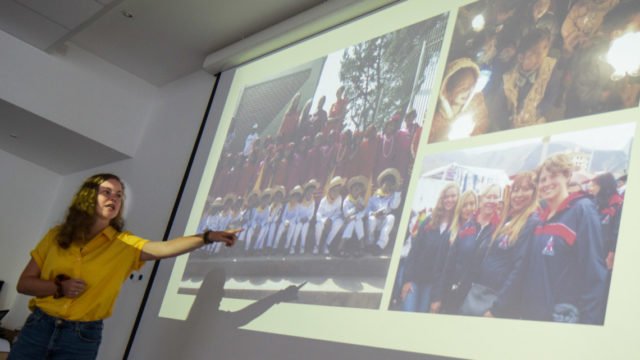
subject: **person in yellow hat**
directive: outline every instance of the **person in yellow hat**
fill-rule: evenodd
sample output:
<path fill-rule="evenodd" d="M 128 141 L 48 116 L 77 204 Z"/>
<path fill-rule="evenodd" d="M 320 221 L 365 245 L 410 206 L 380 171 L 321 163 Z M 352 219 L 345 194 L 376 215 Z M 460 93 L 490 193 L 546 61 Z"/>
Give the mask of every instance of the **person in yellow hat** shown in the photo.
<path fill-rule="evenodd" d="M 223 205 L 221 196 L 216 198 L 208 201 L 208 207 L 203 214 L 199 225 L 197 231 L 203 231 L 207 228 L 217 228 L 218 216 Z"/>
<path fill-rule="evenodd" d="M 366 203 L 364 197 L 368 184 L 368 179 L 363 176 L 355 176 L 349 180 L 347 186 L 349 190 L 348 196 L 344 199 L 342 208 L 345 221 L 345 225 L 341 241 L 338 248 L 338 252 L 340 256 L 347 256 L 348 252 L 345 247 L 347 242 L 353 237 L 354 231 L 357 238 L 357 244 L 355 254 L 360 255 L 364 246 L 364 223 L 363 219 L 366 214 Z"/>
<path fill-rule="evenodd" d="M 247 197 L 247 204 L 246 209 L 244 213 L 244 222 L 243 226 L 245 230 L 239 240 L 244 241 L 244 252 L 248 253 L 252 243 L 255 231 L 257 225 L 254 220 L 255 218 L 256 209 L 259 205 L 260 199 L 260 192 L 257 190 L 252 190 Z"/>
<path fill-rule="evenodd" d="M 222 198 L 217 196 L 210 204 L 208 209 L 203 215 L 197 230 L 199 232 L 203 232 L 207 229 L 213 229 L 220 230 L 220 217 L 222 210 Z M 215 243 L 211 244 L 208 244 L 195 251 L 196 256 L 208 257 L 215 252 Z"/>
<path fill-rule="evenodd" d="M 401 200 L 401 193 L 399 190 L 402 183 L 402 177 L 396 168 L 388 168 L 381 172 L 377 179 L 379 187 L 370 198 L 368 204 L 368 231 L 367 245 L 372 253 L 378 254 L 386 248 L 389 241 L 390 233 L 395 223 L 395 215 L 392 213 L 399 207 Z"/>
<path fill-rule="evenodd" d="M 313 250 L 313 254 L 318 254 L 320 250 L 320 246 L 323 234 L 328 223 L 330 226 L 322 251 L 324 255 L 328 255 L 330 246 L 336 236 L 341 228 L 344 222 L 342 214 L 342 197 L 340 192 L 346 181 L 341 176 L 335 176 L 330 182 L 328 186 L 327 193 L 321 200 L 316 213 L 315 241 L 315 245 Z"/>
<path fill-rule="evenodd" d="M 236 195 L 233 200 L 234 200 L 230 217 L 229 223 L 227 228 L 232 229 L 242 228 L 243 222 L 243 213 L 244 199 L 242 196 Z"/>
<path fill-rule="evenodd" d="M 262 250 L 267 236 L 269 224 L 270 206 L 271 205 L 272 191 L 271 189 L 265 189 L 262 193 L 259 206 L 256 209 L 255 216 L 254 220 L 257 226 L 256 229 L 256 240 L 253 247 L 253 251 L 257 251 L 258 252 Z"/>
<path fill-rule="evenodd" d="M 298 219 L 298 210 L 299 204 L 302 198 L 302 187 L 297 184 L 290 192 L 288 199 L 287 205 L 286 205 L 282 215 L 282 219 L 278 228 L 277 234 L 275 239 L 274 248 L 276 250 L 278 249 L 279 243 L 285 231 L 286 231 L 285 251 L 290 248 L 293 238 Z"/>
<path fill-rule="evenodd" d="M 235 199 L 235 194 L 229 193 L 222 200 L 222 207 L 219 213 L 218 219 L 217 226 L 216 230 L 223 230 L 234 229 L 230 225 L 232 219 L 233 213 L 233 206 Z M 215 243 L 213 253 L 216 254 L 220 252 L 224 247 L 219 243 Z M 212 226 L 210 229 L 214 229 Z"/>
<path fill-rule="evenodd" d="M 278 226 L 284 209 L 284 205 L 283 201 L 285 198 L 285 188 L 281 185 L 273 188 L 273 194 L 270 209 L 268 224 L 269 229 L 268 230 L 266 247 L 271 251 L 274 249 L 274 243 L 276 232 Z"/>
<path fill-rule="evenodd" d="M 299 254 L 304 254 L 306 247 L 306 241 L 308 234 L 309 225 L 315 214 L 315 209 L 316 205 L 314 197 L 314 191 L 319 188 L 319 184 L 316 180 L 311 179 L 304 185 L 302 199 L 299 204 L 298 211 L 297 224 L 294 232 L 294 236 L 292 244 L 290 248 L 290 253 L 291 255 L 295 254 L 298 241 L 299 238 L 300 244 Z"/>

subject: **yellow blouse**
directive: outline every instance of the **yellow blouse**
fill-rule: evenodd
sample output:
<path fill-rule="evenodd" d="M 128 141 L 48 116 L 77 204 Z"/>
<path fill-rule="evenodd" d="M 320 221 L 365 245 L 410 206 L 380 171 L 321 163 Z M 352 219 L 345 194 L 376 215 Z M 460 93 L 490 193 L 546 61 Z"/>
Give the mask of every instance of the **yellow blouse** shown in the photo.
<path fill-rule="evenodd" d="M 30 254 L 41 270 L 40 278 L 46 280 L 53 280 L 58 274 L 64 274 L 74 278 L 82 279 L 86 284 L 85 292 L 78 297 L 74 299 L 64 297 L 56 299 L 52 296 L 31 299 L 29 305 L 32 311 L 36 306 L 49 315 L 72 321 L 92 321 L 104 319 L 111 315 L 113 306 L 119 293 L 122 284 L 133 270 L 141 268 L 144 263 L 140 258 L 142 248 L 147 241 L 128 232 L 118 232 L 113 228 L 109 226 L 82 247 L 74 243 L 67 249 L 60 248 L 55 240 L 60 228 L 55 227 L 49 231 Z"/>

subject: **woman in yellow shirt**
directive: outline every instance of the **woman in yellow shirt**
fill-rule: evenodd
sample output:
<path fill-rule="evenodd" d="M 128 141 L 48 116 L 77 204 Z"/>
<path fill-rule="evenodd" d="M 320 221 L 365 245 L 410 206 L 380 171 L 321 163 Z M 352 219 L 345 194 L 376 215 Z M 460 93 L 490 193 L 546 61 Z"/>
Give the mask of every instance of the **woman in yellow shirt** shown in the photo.
<path fill-rule="evenodd" d="M 230 247 L 235 243 L 237 231 L 206 231 L 202 234 L 177 238 L 162 242 L 144 240 L 123 230 L 122 203 L 124 196 L 124 186 L 120 179 L 112 174 L 98 174 L 88 178 L 74 196 L 64 222 L 50 230 L 31 253 L 31 258 L 21 275 L 17 285 L 18 292 L 35 297 L 28 303 L 32 313 L 28 318 L 9 356 L 10 360 L 29 359 L 95 359 L 100 345 L 103 319 L 109 317 L 121 286 L 131 272 L 140 268 L 146 260 L 153 260 L 177 256 L 214 242 L 221 242 Z"/>

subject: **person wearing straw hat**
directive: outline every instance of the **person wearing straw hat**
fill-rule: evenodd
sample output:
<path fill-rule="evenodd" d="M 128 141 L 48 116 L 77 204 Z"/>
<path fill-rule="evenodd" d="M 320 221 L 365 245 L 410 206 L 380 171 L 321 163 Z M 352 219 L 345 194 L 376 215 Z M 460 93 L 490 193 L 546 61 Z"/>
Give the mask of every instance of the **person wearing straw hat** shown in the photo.
<path fill-rule="evenodd" d="M 238 228 L 242 228 L 243 224 L 243 214 L 244 198 L 238 195 L 234 195 L 234 203 L 232 207 L 229 224 L 228 223 L 228 228 L 234 229 Z"/>
<path fill-rule="evenodd" d="M 267 242 L 266 247 L 271 250 L 273 248 L 276 231 L 284 208 L 285 188 L 282 186 L 275 186 L 272 191 L 273 194 L 270 208 L 268 224 L 268 228 Z"/>
<path fill-rule="evenodd" d="M 243 229 L 246 229 L 250 222 L 253 215 L 254 210 L 259 200 L 258 193 L 252 191 L 243 198 L 240 223 Z M 240 233 L 238 240 L 244 244 L 248 232 L 244 231 Z M 239 245 L 236 251 L 243 250 L 243 245 Z"/>
<path fill-rule="evenodd" d="M 207 229 L 219 230 L 219 222 L 223 203 L 221 197 L 216 197 L 209 205 L 209 207 L 203 215 L 203 216 L 197 230 L 198 233 L 202 233 Z M 206 257 L 211 255 L 215 250 L 215 243 L 210 243 L 212 244 L 207 244 L 200 248 L 195 250 L 193 254 L 195 258 L 199 256 Z"/>
<path fill-rule="evenodd" d="M 297 224 L 299 203 L 302 198 L 302 187 L 297 184 L 290 192 L 288 202 L 283 212 L 281 222 L 277 232 L 273 249 L 278 250 L 279 242 L 284 232 L 286 231 L 285 251 L 289 248 L 293 239 L 295 229 Z"/>
<path fill-rule="evenodd" d="M 220 212 L 220 227 L 224 229 L 228 229 L 232 219 L 233 213 L 233 206 L 236 199 L 236 195 L 232 193 L 228 193 L 230 194 L 226 194 L 222 200 L 222 209 Z"/>
<path fill-rule="evenodd" d="M 316 213 L 315 241 L 315 245 L 313 250 L 313 254 L 318 254 L 320 250 L 320 244 L 322 239 L 322 235 L 328 222 L 330 225 L 329 232 L 326 238 L 322 251 L 324 255 L 328 255 L 330 246 L 338 232 L 344 223 L 342 213 L 342 197 L 340 192 L 345 183 L 344 177 L 336 176 L 329 183 L 326 195 L 321 200 Z"/>
<path fill-rule="evenodd" d="M 208 208 L 204 214 L 198 227 L 198 232 L 204 231 L 204 229 L 209 228 L 217 228 L 217 224 L 219 213 L 223 205 L 221 197 L 216 197 L 215 199 L 211 200 Z"/>
<path fill-rule="evenodd" d="M 222 208 L 219 212 L 218 221 L 217 225 L 219 230 L 233 229 L 230 225 L 232 218 L 233 214 L 233 210 L 232 210 L 235 199 L 235 194 L 229 193 L 222 200 Z M 222 250 L 223 246 L 219 243 L 214 243 L 214 253 L 218 253 Z"/>
<path fill-rule="evenodd" d="M 244 241 L 244 248 L 245 252 L 249 251 L 255 230 L 256 226 L 255 218 L 256 210 L 259 204 L 260 198 L 260 193 L 258 190 L 254 190 L 249 193 L 247 200 L 247 207 L 245 213 L 244 225 L 247 231 L 243 232 L 245 235 L 243 239 L 239 239 Z"/>
<path fill-rule="evenodd" d="M 369 233 L 367 244 L 373 254 L 379 254 L 386 248 L 389 241 L 390 233 L 395 223 L 395 217 L 393 213 L 399 206 L 401 201 L 401 194 L 398 190 L 402 182 L 402 177 L 396 168 L 387 168 L 381 172 L 377 179 L 379 187 L 369 200 L 367 212 L 368 216 L 368 227 Z M 375 235 L 379 232 L 378 236 Z"/>
<path fill-rule="evenodd" d="M 255 215 L 255 219 L 257 235 L 256 240 L 253 247 L 253 251 L 260 251 L 263 249 L 268 230 L 270 210 L 271 201 L 272 193 L 271 189 L 265 189 L 262 193 L 260 199 L 260 203 L 256 211 Z"/>
<path fill-rule="evenodd" d="M 298 219 L 294 234 L 293 242 L 290 248 L 290 254 L 293 255 L 297 244 L 297 240 L 300 239 L 300 245 L 299 254 L 304 254 L 306 246 L 306 241 L 308 234 L 309 225 L 315 213 L 316 204 L 314 198 L 314 193 L 319 187 L 319 183 L 315 180 L 311 178 L 304 186 L 302 199 L 299 205 L 298 212 Z"/>
<path fill-rule="evenodd" d="M 339 255 L 345 257 L 347 253 L 344 245 L 350 240 L 355 232 L 358 243 L 357 249 L 355 254 L 360 255 L 362 251 L 364 238 L 364 227 L 363 220 L 366 210 L 366 204 L 364 196 L 368 183 L 368 179 L 362 175 L 351 178 L 346 185 L 349 190 L 348 196 L 344 199 L 342 209 L 345 221 L 345 225 L 341 241 L 338 248 Z"/>

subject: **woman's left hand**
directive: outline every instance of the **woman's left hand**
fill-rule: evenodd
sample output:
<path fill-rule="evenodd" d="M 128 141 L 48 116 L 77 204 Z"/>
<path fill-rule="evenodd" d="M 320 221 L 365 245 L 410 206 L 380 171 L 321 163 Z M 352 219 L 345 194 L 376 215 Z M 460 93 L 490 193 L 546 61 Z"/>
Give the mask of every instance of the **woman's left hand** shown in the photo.
<path fill-rule="evenodd" d="M 84 292 L 86 288 L 86 283 L 81 279 L 71 278 L 60 282 L 62 289 L 63 295 L 68 298 L 76 298 L 80 296 Z"/>

